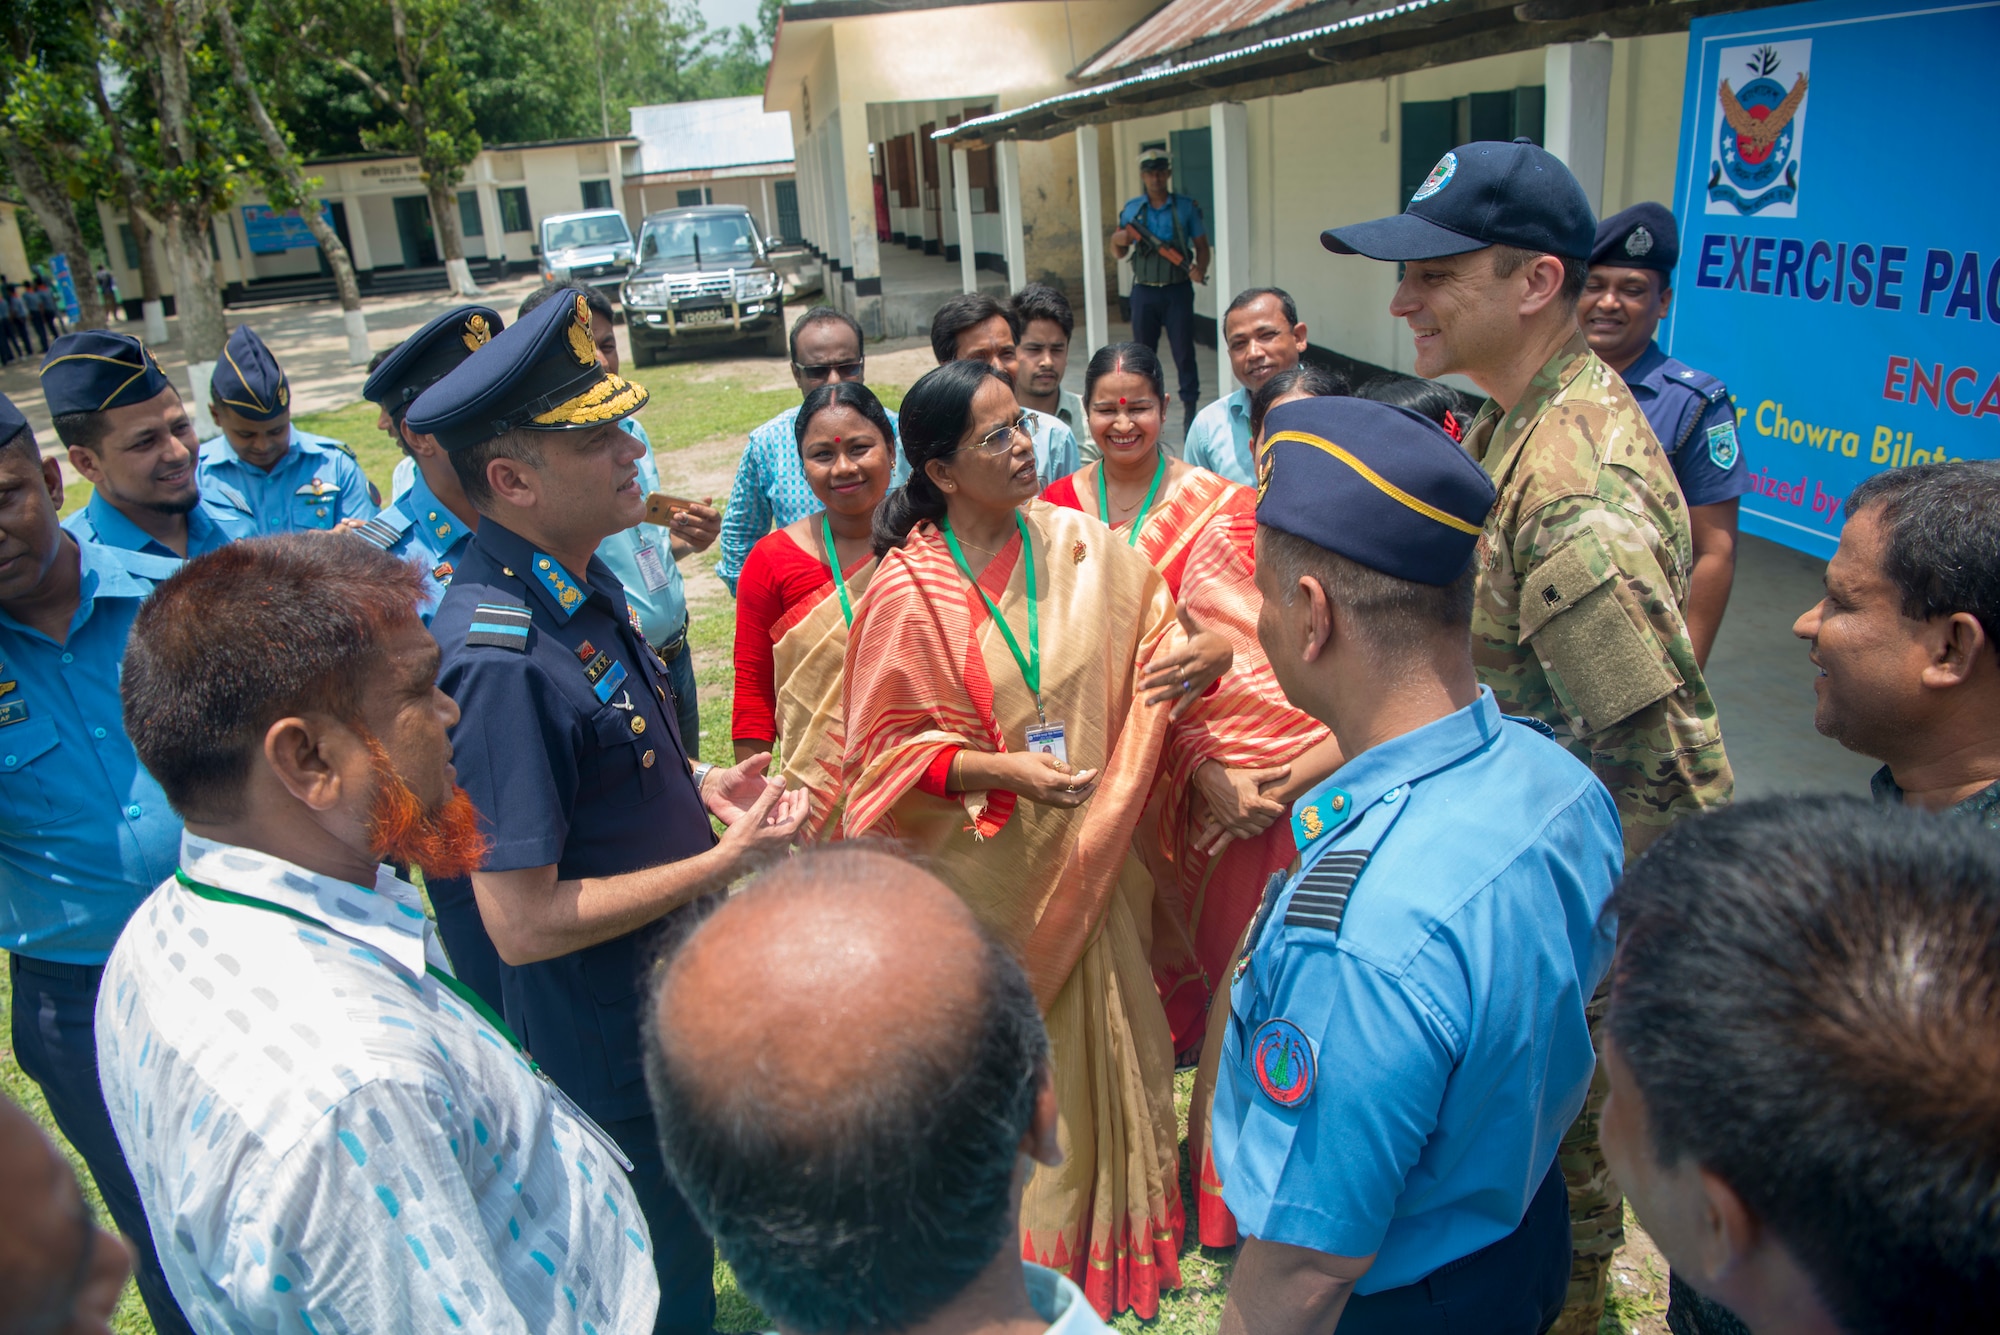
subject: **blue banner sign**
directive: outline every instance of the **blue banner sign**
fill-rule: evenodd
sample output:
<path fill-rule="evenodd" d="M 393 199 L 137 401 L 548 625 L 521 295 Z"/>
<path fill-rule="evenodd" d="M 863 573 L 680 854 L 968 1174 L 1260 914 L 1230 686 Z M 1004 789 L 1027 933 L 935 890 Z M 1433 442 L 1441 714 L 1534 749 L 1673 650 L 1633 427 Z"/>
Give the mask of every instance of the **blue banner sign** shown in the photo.
<path fill-rule="evenodd" d="M 1725 380 L 1732 393 L 1754 488 L 1741 505 L 1743 530 L 1825 557 L 1837 546 L 1845 497 L 1861 480 L 1882 469 L 1942 460 L 2000 457 L 2000 234 L 1993 230 L 2000 190 L 1982 155 L 1995 108 L 1989 63 L 1966 55 L 2000 50 L 2000 0 L 1936 7 L 1830 0 L 1695 20 L 1691 26 L 1675 202 L 1684 237 L 1663 344 L 1674 357 Z M 1907 119 L 1917 101 L 1925 108 L 1921 122 Z"/>
<path fill-rule="evenodd" d="M 317 244 L 303 218 L 295 210 L 279 214 L 266 205 L 243 205 L 241 211 L 246 237 L 250 250 L 257 255 L 312 248 Z M 330 203 L 321 200 L 321 216 L 329 227 L 334 225 Z"/>

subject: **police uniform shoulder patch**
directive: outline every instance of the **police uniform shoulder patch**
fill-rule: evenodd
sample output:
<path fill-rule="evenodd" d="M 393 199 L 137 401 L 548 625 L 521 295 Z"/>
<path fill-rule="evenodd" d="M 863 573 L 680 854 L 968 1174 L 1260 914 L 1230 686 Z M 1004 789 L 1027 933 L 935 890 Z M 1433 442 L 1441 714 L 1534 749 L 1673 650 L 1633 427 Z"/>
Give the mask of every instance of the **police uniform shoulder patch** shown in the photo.
<path fill-rule="evenodd" d="M 518 652 L 526 651 L 532 615 L 523 603 L 481 603 L 476 605 L 464 642 L 469 646 L 476 645 L 508 649 Z"/>
<path fill-rule="evenodd" d="M 1284 922 L 1287 927 L 1324 931 L 1337 936 L 1354 885 L 1372 854 L 1371 849 L 1336 849 L 1329 852 L 1301 876 L 1288 902 Z"/>
<path fill-rule="evenodd" d="M 1706 434 L 1707 448 L 1711 462 L 1719 469 L 1726 470 L 1732 469 L 1741 453 L 1734 422 L 1724 422 L 1709 429 Z"/>
<path fill-rule="evenodd" d="M 1281 1108 L 1297 1108 L 1309 1100 L 1316 1083 L 1316 1058 L 1311 1041 L 1297 1025 L 1287 1019 L 1273 1018 L 1265 1022 L 1256 1030 L 1251 1043 L 1251 1062 L 1257 1085 L 1264 1095 Z"/>

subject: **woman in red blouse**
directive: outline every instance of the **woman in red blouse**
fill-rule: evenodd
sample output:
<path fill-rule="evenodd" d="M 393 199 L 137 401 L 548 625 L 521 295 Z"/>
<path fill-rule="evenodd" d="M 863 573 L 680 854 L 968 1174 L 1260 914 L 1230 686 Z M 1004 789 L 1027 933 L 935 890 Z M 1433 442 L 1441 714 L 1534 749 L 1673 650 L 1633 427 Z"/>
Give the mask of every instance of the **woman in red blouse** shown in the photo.
<path fill-rule="evenodd" d="M 738 762 L 783 744 L 783 771 L 791 787 L 805 786 L 813 802 L 813 829 L 822 828 L 838 796 L 838 778 L 831 771 L 839 756 L 840 672 L 853 613 L 875 565 L 872 543 L 873 514 L 887 492 L 893 468 L 894 428 L 877 398 L 861 382 L 838 382 L 815 389 L 800 408 L 795 428 L 808 485 L 825 509 L 764 536 L 749 552 L 738 583 L 732 737 Z"/>

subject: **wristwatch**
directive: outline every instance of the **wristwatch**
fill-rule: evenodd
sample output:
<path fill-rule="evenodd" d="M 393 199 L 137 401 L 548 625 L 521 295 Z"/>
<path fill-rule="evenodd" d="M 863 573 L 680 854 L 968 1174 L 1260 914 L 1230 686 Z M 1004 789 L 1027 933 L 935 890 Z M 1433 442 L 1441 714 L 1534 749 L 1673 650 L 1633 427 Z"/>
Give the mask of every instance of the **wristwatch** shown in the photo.
<path fill-rule="evenodd" d="M 692 768 L 691 777 L 698 794 L 701 791 L 706 779 L 715 766 L 712 762 L 698 761 Z"/>

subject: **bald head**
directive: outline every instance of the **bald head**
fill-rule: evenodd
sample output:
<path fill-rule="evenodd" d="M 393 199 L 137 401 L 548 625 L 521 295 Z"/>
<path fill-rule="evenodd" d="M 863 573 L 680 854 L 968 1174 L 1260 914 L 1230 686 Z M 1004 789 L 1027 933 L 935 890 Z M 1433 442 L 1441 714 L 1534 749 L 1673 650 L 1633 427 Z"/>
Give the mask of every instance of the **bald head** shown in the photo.
<path fill-rule="evenodd" d="M 7 1204 L 0 1212 L 0 1335 L 46 1335 L 109 1331 L 109 1317 L 130 1269 L 130 1256 L 121 1240 L 102 1231 L 93 1219 L 72 1167 L 24 1110 L 5 1097 L 0 1097 L 0 1200 Z"/>
<path fill-rule="evenodd" d="M 928 873 L 886 853 L 848 844 L 805 854 L 753 882 L 692 932 L 665 969 L 654 1002 L 647 1064 L 669 1170 L 746 1290 L 787 1332 L 829 1335 L 908 1328 L 951 1299 L 1013 1241 L 1015 1171 L 1047 1060 L 1047 1040 L 1025 975 L 948 888 Z"/>

